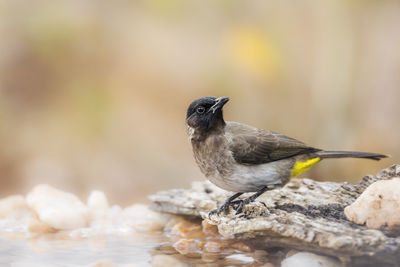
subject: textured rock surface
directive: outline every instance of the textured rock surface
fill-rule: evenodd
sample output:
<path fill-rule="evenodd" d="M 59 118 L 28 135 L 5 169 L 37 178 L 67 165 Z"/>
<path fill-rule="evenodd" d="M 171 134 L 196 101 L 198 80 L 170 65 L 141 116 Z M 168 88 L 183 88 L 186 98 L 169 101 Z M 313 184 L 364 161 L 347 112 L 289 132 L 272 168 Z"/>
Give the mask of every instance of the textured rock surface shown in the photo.
<path fill-rule="evenodd" d="M 262 195 L 256 202 L 246 206 L 241 214 L 237 215 L 231 210 L 228 214 L 215 215 L 209 218 L 207 212 L 221 204 L 232 193 L 221 190 L 208 182 L 196 182 L 190 190 L 174 190 L 162 192 L 150 197 L 153 202 L 153 209 L 160 211 L 183 215 L 200 216 L 210 224 L 217 225 L 220 233 L 226 237 L 246 240 L 260 248 L 275 247 L 289 247 L 302 250 L 308 250 L 340 257 L 344 261 L 351 261 L 361 263 L 381 262 L 394 263 L 400 261 L 400 238 L 390 237 L 383 231 L 368 229 L 364 226 L 354 224 L 348 221 L 344 213 L 344 208 L 353 203 L 368 186 L 379 180 L 387 180 L 400 176 L 400 165 L 394 165 L 373 176 L 365 176 L 359 184 L 354 185 L 347 183 L 319 182 L 307 179 L 294 179 L 281 189 L 269 191 Z"/>

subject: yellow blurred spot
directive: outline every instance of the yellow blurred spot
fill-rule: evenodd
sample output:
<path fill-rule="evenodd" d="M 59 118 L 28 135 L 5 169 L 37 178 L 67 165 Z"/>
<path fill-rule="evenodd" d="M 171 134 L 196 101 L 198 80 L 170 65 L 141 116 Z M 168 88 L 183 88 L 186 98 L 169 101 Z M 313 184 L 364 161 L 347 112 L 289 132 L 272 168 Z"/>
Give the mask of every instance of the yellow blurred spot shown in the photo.
<path fill-rule="evenodd" d="M 229 32 L 227 40 L 228 48 L 230 55 L 236 63 L 256 75 L 261 77 L 267 75 L 269 76 L 276 75 L 280 68 L 280 56 L 277 48 L 264 32 L 250 27 L 238 27 Z"/>
<path fill-rule="evenodd" d="M 150 0 L 152 1 L 147 1 L 148 7 L 158 15 L 160 16 L 164 16 L 177 15 L 182 12 L 186 2 L 181 0 Z"/>

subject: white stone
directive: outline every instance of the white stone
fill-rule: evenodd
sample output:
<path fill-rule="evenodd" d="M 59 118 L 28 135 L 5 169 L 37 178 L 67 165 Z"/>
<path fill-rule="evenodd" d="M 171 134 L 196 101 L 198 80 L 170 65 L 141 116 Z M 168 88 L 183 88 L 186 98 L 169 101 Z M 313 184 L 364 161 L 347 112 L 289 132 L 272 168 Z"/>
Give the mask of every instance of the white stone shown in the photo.
<path fill-rule="evenodd" d="M 6 217 L 10 214 L 19 211 L 24 210 L 28 208 L 25 199 L 22 195 L 13 195 L 0 200 L 0 218 L 2 218 Z"/>
<path fill-rule="evenodd" d="M 56 189 L 48 185 L 38 185 L 28 194 L 26 198 L 28 206 L 35 212 L 41 221 L 53 228 L 58 229 L 73 229 L 87 226 L 88 216 L 88 209 L 75 195 Z"/>
<path fill-rule="evenodd" d="M 109 215 L 113 218 L 119 218 L 121 216 L 123 209 L 118 205 L 113 205 L 109 210 Z"/>
<path fill-rule="evenodd" d="M 93 190 L 89 196 L 87 206 L 88 204 L 89 209 L 99 209 L 106 210 L 109 208 L 109 204 L 104 192 L 96 190 Z"/>
<path fill-rule="evenodd" d="M 299 252 L 283 260 L 281 264 L 281 267 L 340 267 L 344 266 L 341 262 L 335 259 L 329 257 L 317 255 L 312 253 L 306 252 Z"/>
<path fill-rule="evenodd" d="M 93 191 L 92 191 L 88 198 L 87 205 L 89 209 L 90 221 L 96 220 L 107 219 L 109 216 L 109 204 L 104 192 L 96 190 L 95 190 Z"/>
<path fill-rule="evenodd" d="M 173 217 L 172 215 L 164 214 L 160 213 L 150 210 L 148 206 L 141 204 L 134 204 L 124 209 L 122 213 L 122 220 L 128 225 L 139 231 L 149 231 L 162 230 L 165 226 Z"/>
<path fill-rule="evenodd" d="M 385 225 L 391 226 L 400 225 L 400 178 L 394 178 L 390 180 L 384 180 L 378 181 L 372 184 L 360 195 L 356 201 L 349 206 L 345 208 L 344 212 L 347 218 L 351 221 L 358 224 L 362 224 L 366 223 L 367 228 L 378 228 Z"/>
<path fill-rule="evenodd" d="M 56 230 L 52 228 L 48 225 L 43 222 L 38 220 L 36 217 L 32 217 L 28 222 L 28 225 L 27 225 L 29 233 L 43 234 L 56 232 Z"/>

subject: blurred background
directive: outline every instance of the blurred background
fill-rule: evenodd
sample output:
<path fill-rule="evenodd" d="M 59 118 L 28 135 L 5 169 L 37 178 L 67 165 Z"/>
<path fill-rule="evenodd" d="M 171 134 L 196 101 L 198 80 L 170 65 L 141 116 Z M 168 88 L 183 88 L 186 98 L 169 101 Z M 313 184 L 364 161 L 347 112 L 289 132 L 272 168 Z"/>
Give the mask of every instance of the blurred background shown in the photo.
<path fill-rule="evenodd" d="M 300 176 L 314 179 L 357 182 L 364 174 L 376 172 L 394 163 L 400 163 L 400 1 L 314 0 L 285 1 L 177 0 L 118 0 L 114 1 L 42 0 L 2 0 L 0 7 L 0 197 L 17 193 L 26 193 L 36 184 L 47 183 L 85 198 L 93 188 L 103 190 L 112 202 L 124 205 L 137 201 L 146 202 L 146 196 L 159 190 L 190 187 L 191 181 L 204 179 L 196 165 L 186 136 L 185 117 L 186 108 L 193 99 L 205 95 L 228 96 L 232 99 L 225 108 L 225 118 L 280 132 L 315 146 L 328 149 L 350 149 L 391 154 L 392 158 L 379 162 L 351 159 L 325 161 Z"/>

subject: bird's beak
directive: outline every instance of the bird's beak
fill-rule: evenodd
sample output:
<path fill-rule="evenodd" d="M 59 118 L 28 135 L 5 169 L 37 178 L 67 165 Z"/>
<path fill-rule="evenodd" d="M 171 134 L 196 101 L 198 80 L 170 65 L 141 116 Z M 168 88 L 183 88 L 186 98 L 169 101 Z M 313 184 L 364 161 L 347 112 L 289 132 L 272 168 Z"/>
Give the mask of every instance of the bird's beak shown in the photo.
<path fill-rule="evenodd" d="M 209 109 L 209 113 L 211 110 L 213 114 L 214 113 L 219 109 L 223 109 L 221 108 L 229 101 L 229 97 L 220 97 L 218 99 L 217 97 L 215 104 Z"/>

